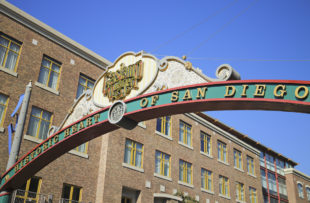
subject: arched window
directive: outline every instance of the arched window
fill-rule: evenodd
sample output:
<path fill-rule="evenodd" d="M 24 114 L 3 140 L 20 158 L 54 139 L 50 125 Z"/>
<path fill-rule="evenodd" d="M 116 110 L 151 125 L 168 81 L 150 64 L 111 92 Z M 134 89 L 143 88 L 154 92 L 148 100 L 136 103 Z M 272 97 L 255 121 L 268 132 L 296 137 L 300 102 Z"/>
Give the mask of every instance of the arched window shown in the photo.
<path fill-rule="evenodd" d="M 298 191 L 299 196 L 300 198 L 304 198 L 303 191 L 303 185 L 301 183 L 297 183 Z"/>

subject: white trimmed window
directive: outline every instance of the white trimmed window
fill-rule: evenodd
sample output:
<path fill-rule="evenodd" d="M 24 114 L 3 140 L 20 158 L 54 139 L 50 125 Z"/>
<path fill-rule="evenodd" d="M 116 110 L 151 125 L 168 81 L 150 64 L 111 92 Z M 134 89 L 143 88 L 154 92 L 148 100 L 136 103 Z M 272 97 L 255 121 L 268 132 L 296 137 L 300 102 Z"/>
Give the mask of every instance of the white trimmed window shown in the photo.
<path fill-rule="evenodd" d="M 170 177 L 171 177 L 170 166 L 171 159 L 170 155 L 167 154 L 160 151 L 156 150 L 155 155 L 155 173 L 156 173 L 163 176 Z"/>
<path fill-rule="evenodd" d="M 50 128 L 52 120 L 52 113 L 36 107 L 32 107 L 32 109 L 29 122 L 27 134 L 31 136 L 35 137 L 39 139 L 45 140 L 47 137 L 49 128 Z"/>
<path fill-rule="evenodd" d="M 44 56 L 42 60 L 39 77 L 38 82 L 48 87 L 56 90 L 58 89 L 59 79 L 60 73 L 61 63 L 58 62 L 50 57 Z"/>
<path fill-rule="evenodd" d="M 16 72 L 18 61 L 20 54 L 21 47 L 21 43 L 8 36 L 3 34 L 4 33 L 0 33 L 0 67 L 2 67 L 10 70 L 11 71 Z"/>

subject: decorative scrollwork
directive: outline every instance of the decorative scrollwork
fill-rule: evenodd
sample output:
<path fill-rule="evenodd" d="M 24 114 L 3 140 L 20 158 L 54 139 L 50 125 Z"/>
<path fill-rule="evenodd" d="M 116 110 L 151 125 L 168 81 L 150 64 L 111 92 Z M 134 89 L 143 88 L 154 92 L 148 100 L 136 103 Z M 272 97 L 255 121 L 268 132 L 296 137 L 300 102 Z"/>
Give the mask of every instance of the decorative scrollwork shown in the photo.
<path fill-rule="evenodd" d="M 216 77 L 221 80 L 223 81 L 232 80 L 240 80 L 240 74 L 233 69 L 229 64 L 223 64 L 219 66 L 216 71 Z"/>
<path fill-rule="evenodd" d="M 157 62 L 157 66 L 160 71 L 165 71 L 168 67 L 168 62 L 166 57 L 158 61 Z"/>

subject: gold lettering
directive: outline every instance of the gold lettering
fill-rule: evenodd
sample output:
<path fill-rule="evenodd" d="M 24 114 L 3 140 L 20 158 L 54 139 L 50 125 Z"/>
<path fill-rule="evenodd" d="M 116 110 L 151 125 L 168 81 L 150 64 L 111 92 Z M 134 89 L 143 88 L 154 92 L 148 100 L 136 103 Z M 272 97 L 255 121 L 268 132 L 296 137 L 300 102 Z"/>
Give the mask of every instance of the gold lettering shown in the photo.
<path fill-rule="evenodd" d="M 157 95 L 155 95 L 151 97 L 152 102 L 151 103 L 152 106 L 156 104 L 156 103 L 159 98 L 159 96 Z"/>
<path fill-rule="evenodd" d="M 207 89 L 207 87 L 203 87 L 205 88 L 197 88 L 197 94 L 196 98 L 198 99 L 205 98 L 205 94 Z"/>
<path fill-rule="evenodd" d="M 255 96 L 257 96 L 264 97 L 265 93 L 266 85 L 256 85 L 256 89 L 254 95 Z"/>
<path fill-rule="evenodd" d="M 68 137 L 70 134 L 70 128 L 68 128 L 64 130 L 64 138 Z"/>
<path fill-rule="evenodd" d="M 173 91 L 171 97 L 171 101 L 174 102 L 178 101 L 179 97 L 179 92 L 177 91 Z"/>
<path fill-rule="evenodd" d="M 30 156 L 32 160 L 34 157 L 35 151 L 34 151 L 32 152 L 31 152 Z"/>
<path fill-rule="evenodd" d="M 43 151 L 47 150 L 48 148 L 49 147 L 47 142 L 43 144 Z"/>
<path fill-rule="evenodd" d="M 72 131 L 72 134 L 78 131 L 78 126 L 79 125 L 75 124 L 71 127 Z"/>
<path fill-rule="evenodd" d="M 191 100 L 192 99 L 191 94 L 189 89 L 187 89 L 182 99 L 185 100 Z"/>
<path fill-rule="evenodd" d="M 285 91 L 286 87 L 285 85 L 277 85 L 274 89 L 274 96 L 277 97 L 283 98 L 284 96 L 285 93 L 286 95 L 286 89 Z M 280 94 L 278 94 L 278 91 L 280 91 Z"/>
<path fill-rule="evenodd" d="M 39 155 L 42 151 L 41 146 L 36 149 L 36 154 Z"/>
<path fill-rule="evenodd" d="M 85 127 L 83 122 L 82 120 L 79 124 L 79 130 L 86 128 Z"/>
<path fill-rule="evenodd" d="M 93 125 L 92 124 L 92 117 L 90 117 L 86 119 L 86 127 Z"/>
<path fill-rule="evenodd" d="M 147 106 L 148 104 L 148 99 L 147 98 L 143 98 L 140 102 L 140 106 L 143 108 Z"/>
<path fill-rule="evenodd" d="M 49 147 L 52 146 L 52 139 L 49 139 L 48 143 Z"/>
<path fill-rule="evenodd" d="M 304 99 L 308 96 L 309 92 L 308 88 L 305 86 L 300 86 L 296 88 L 295 92 L 295 96 L 296 98 L 304 100 Z M 304 91 L 303 95 L 298 94 L 303 90 Z"/>
<path fill-rule="evenodd" d="M 96 114 L 95 113 L 94 118 L 95 123 L 99 122 L 100 114 Z"/>
<path fill-rule="evenodd" d="M 233 86 L 226 86 L 226 91 L 224 96 L 227 97 L 233 97 L 236 91 L 236 88 Z"/>
<path fill-rule="evenodd" d="M 53 138 L 53 140 L 54 144 L 58 142 L 59 140 L 59 135 L 55 135 Z"/>
<path fill-rule="evenodd" d="M 14 168 L 15 170 L 15 174 L 19 169 L 19 164 L 18 164 L 17 165 L 16 164 Z"/>
<path fill-rule="evenodd" d="M 27 165 L 29 161 L 29 156 L 26 156 L 25 160 L 24 158 L 24 165 Z"/>
<path fill-rule="evenodd" d="M 241 96 L 243 97 L 247 97 L 246 92 L 246 91 L 248 87 L 248 85 L 243 85 L 243 90 Z"/>

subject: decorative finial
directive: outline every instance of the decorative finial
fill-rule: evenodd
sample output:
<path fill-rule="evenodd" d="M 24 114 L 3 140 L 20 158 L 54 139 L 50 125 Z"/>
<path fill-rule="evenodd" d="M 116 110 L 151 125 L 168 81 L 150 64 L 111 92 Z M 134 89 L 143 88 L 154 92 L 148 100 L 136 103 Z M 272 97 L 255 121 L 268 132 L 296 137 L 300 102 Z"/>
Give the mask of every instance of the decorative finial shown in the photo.
<path fill-rule="evenodd" d="M 185 56 L 184 54 L 182 57 L 183 60 L 186 60 L 187 58 L 186 54 Z"/>

